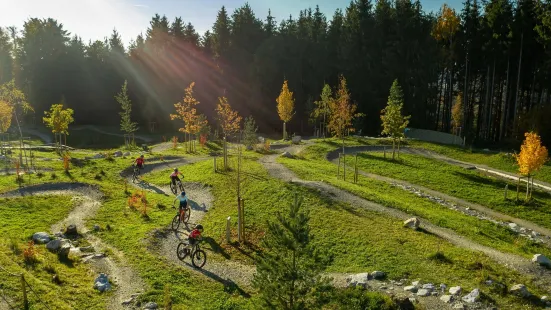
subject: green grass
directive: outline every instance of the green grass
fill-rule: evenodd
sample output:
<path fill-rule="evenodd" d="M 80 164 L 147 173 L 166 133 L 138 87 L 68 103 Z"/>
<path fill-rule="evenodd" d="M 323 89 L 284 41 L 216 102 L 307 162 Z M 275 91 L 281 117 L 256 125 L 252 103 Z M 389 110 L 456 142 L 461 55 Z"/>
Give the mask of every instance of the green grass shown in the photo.
<path fill-rule="evenodd" d="M 533 191 L 533 201 L 529 203 L 524 202 L 525 194 L 525 188 L 521 185 L 519 202 L 516 201 L 516 184 L 512 182 L 506 182 L 501 179 L 485 176 L 482 172 L 474 170 L 467 170 L 463 168 L 420 156 L 407 154 L 401 154 L 399 159 L 394 161 L 384 158 L 382 153 L 371 152 L 358 154 L 358 168 L 364 171 L 407 181 L 416 184 L 459 198 L 482 205 L 506 214 L 533 222 L 551 229 L 551 195 L 545 192 Z M 503 199 L 505 184 L 509 184 L 508 200 Z"/>
<path fill-rule="evenodd" d="M 515 159 L 511 154 L 515 151 L 511 150 L 509 153 L 501 152 L 490 152 L 482 150 L 468 148 L 464 148 L 456 146 L 444 145 L 433 143 L 418 141 L 409 141 L 410 146 L 424 148 L 441 154 L 457 160 L 483 165 L 508 172 L 513 173 L 518 173 L 518 166 Z M 540 171 L 535 174 L 535 179 L 550 183 L 551 183 L 551 162 L 548 162 Z M 516 150 L 517 154 L 520 151 Z"/>
<path fill-rule="evenodd" d="M 243 170 L 246 174 L 243 186 L 243 195 L 245 202 L 246 229 L 251 242 L 246 248 L 239 248 L 225 244 L 225 226 L 227 216 L 234 218 L 233 226 L 235 230 L 236 207 L 235 176 L 231 173 L 220 173 L 214 174 L 211 161 L 196 164 L 185 167 L 186 181 L 202 182 L 211 186 L 215 199 L 214 205 L 205 216 L 202 223 L 205 227 L 205 234 L 214 239 L 213 244 L 222 248 L 210 247 L 213 251 L 218 252 L 214 259 L 226 259 L 239 260 L 245 263 L 251 263 L 250 254 L 260 250 L 258 241 L 265 231 L 265 223 L 280 211 L 285 211 L 295 192 L 304 197 L 304 205 L 310 211 L 312 232 L 315 236 L 314 242 L 333 259 L 327 270 L 331 272 L 362 272 L 376 270 L 385 270 L 391 278 L 399 279 L 403 277 L 418 278 L 436 283 L 447 283 L 451 285 L 461 285 L 466 288 L 479 287 L 488 277 L 509 285 L 523 277 L 495 263 L 483 255 L 467 250 L 458 248 L 433 235 L 421 232 L 416 232 L 403 228 L 401 221 L 370 211 L 321 198 L 318 192 L 300 186 L 279 181 L 270 177 L 260 164 L 255 161 L 256 156 L 249 152 L 243 164 Z M 498 227 L 490 227 L 495 234 L 485 240 L 487 244 L 497 243 L 504 248 L 513 246 L 498 239 L 515 240 L 512 235 Z M 148 175 L 145 179 L 149 182 L 162 185 L 167 183 L 167 170 Z M 511 306 L 519 301 L 509 298 L 499 298 L 498 303 L 503 306 Z M 484 290 L 493 298 L 498 299 L 497 294 Z M 307 164 L 303 161 L 295 161 L 301 166 Z M 450 223 L 455 219 L 445 215 Z M 193 191 L 188 193 L 193 199 Z"/>
<path fill-rule="evenodd" d="M 3 222 L 0 226 L 0 234 L 6 237 L 0 245 L 0 266 L 14 273 L 22 273 L 39 297 L 29 292 L 29 300 L 33 309 L 41 309 L 38 298 L 43 299 L 51 309 L 78 309 L 83 307 L 100 308 L 105 308 L 105 298 L 91 288 L 95 277 L 88 272 L 89 267 L 77 260 L 66 262 L 61 262 L 57 255 L 46 250 L 44 245 L 36 245 L 38 261 L 34 264 L 27 265 L 24 261 L 22 251 L 28 246 L 27 244 L 33 233 L 41 231 L 50 232 L 50 226 L 66 217 L 73 206 L 70 196 L 42 196 L 38 198 L 6 198 L 0 199 L 0 218 Z M 8 276 L 0 270 L 0 282 L 3 286 L 4 293 L 15 299 L 16 303 L 20 306 L 22 302 L 22 298 L 19 278 Z M 59 285 L 52 282 L 52 277 L 55 273 L 63 283 Z"/>

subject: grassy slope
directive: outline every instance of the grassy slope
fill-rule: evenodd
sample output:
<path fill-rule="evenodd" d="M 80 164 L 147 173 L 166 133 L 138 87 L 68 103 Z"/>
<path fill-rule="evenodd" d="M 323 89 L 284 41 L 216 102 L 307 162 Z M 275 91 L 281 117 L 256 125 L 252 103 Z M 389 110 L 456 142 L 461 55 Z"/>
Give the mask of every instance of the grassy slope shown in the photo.
<path fill-rule="evenodd" d="M 551 194 L 543 192 L 534 192 L 533 196 L 535 200 L 531 203 L 516 202 L 516 184 L 507 182 L 485 175 L 478 171 L 467 170 L 462 168 L 419 156 L 405 154 L 401 154 L 399 160 L 394 161 L 383 158 L 383 154 L 370 152 L 358 155 L 358 165 L 360 169 L 372 173 L 399 179 L 423 186 L 494 209 L 503 213 L 528 220 L 551 229 Z M 503 193 L 505 184 L 509 184 L 510 190 L 508 194 L 511 199 L 504 200 Z M 523 189 L 519 197 L 524 197 Z"/>
<path fill-rule="evenodd" d="M 26 266 L 21 252 L 17 253 L 10 249 L 14 243 L 22 250 L 27 247 L 27 243 L 33 233 L 40 231 L 50 232 L 50 226 L 67 216 L 73 205 L 70 196 L 46 196 L 38 198 L 8 198 L 0 199 L 0 235 L 6 236 L 0 246 L 0 266 L 14 273 L 24 273 L 26 279 L 40 297 L 53 309 L 77 309 L 85 306 L 95 308 L 105 308 L 105 298 L 97 293 L 92 287 L 94 276 L 88 272 L 88 266 L 78 261 L 67 263 L 60 262 L 56 254 L 53 254 L 46 250 L 44 245 L 37 245 L 39 262 L 33 265 Z M 17 299 L 17 303 L 21 302 L 21 294 L 19 278 L 7 276 L 0 270 L 0 276 L 4 291 L 7 295 Z M 52 283 L 52 269 L 64 283 L 60 286 Z M 38 300 L 34 294 L 29 293 L 29 299 L 32 305 L 38 305 Z"/>
<path fill-rule="evenodd" d="M 329 253 L 333 260 L 327 271 L 336 272 L 362 272 L 374 270 L 385 270 L 391 278 L 421 278 L 425 281 L 461 285 L 467 288 L 479 287 L 488 276 L 510 286 L 523 277 L 495 263 L 484 256 L 470 251 L 458 248 L 432 235 L 413 231 L 403 228 L 401 222 L 387 216 L 320 198 L 319 193 L 300 186 L 282 182 L 269 177 L 259 163 L 252 161 L 257 156 L 249 153 L 250 159 L 244 162 L 244 170 L 248 175 L 243 185 L 246 202 L 246 224 L 254 245 L 248 247 L 253 250 L 258 245 L 257 238 L 263 234 L 265 221 L 287 206 L 294 192 L 300 193 L 304 198 L 305 205 L 310 212 L 312 229 L 317 244 Z M 218 252 L 224 254 L 212 258 L 217 259 L 230 258 L 249 263 L 250 259 L 234 247 L 224 245 L 225 233 L 225 219 L 229 216 L 236 218 L 234 177 L 229 174 L 213 174 L 211 161 L 192 165 L 185 168 L 186 181 L 197 181 L 212 185 L 215 198 L 214 206 L 207 214 L 203 221 L 206 235 L 214 239 L 214 244 L 221 244 L 222 248 Z M 148 181 L 161 185 L 166 183 L 167 170 L 146 177 Z M 519 306 L 515 299 L 499 298 L 498 303 L 503 306 Z M 501 236 L 497 235 L 486 243 L 498 242 Z M 443 259 L 435 258 L 438 250 L 445 254 Z M 481 269 L 474 267 L 479 263 L 483 265 Z M 502 241 L 502 247 L 511 246 Z M 486 290 L 493 298 L 498 296 Z M 305 165 L 305 161 L 300 161 L 298 165 Z"/>

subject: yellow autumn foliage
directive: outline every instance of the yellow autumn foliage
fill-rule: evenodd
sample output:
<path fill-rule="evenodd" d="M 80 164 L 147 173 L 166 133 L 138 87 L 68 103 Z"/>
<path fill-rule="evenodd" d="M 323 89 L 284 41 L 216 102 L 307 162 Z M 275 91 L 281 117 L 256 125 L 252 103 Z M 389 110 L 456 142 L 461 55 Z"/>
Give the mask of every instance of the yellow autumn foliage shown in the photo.
<path fill-rule="evenodd" d="M 285 80 L 282 87 L 280 94 L 276 100 L 277 104 L 277 109 L 281 120 L 286 123 L 289 122 L 294 114 L 294 103 L 293 92 L 289 91 L 287 79 Z"/>
<path fill-rule="evenodd" d="M 539 135 L 533 132 L 526 132 L 525 135 L 525 139 L 521 147 L 520 155 L 515 155 L 517 162 L 519 166 L 519 173 L 525 176 L 529 176 L 541 168 L 545 163 L 548 159 L 548 151 L 546 147 L 541 145 L 541 140 Z"/>
<path fill-rule="evenodd" d="M 12 115 L 13 117 L 13 107 L 10 105 L 5 101 L 0 100 L 0 133 L 4 133 L 8 130 L 11 125 Z"/>

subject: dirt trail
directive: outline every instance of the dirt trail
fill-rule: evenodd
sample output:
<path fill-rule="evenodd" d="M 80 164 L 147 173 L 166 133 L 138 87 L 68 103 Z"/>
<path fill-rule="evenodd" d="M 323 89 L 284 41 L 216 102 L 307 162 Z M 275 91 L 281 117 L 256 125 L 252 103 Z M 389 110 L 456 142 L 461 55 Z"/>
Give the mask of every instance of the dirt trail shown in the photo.
<path fill-rule="evenodd" d="M 124 137 L 124 135 L 119 133 L 116 133 L 108 132 L 93 125 L 86 125 L 78 127 L 71 129 L 74 130 L 84 130 L 88 129 L 102 134 L 114 136 Z M 134 138 L 141 140 L 145 142 L 151 142 L 152 138 L 140 135 L 134 135 Z"/>
<path fill-rule="evenodd" d="M 114 257 L 89 255 L 85 260 L 90 263 L 93 269 L 98 273 L 102 272 L 107 274 L 110 278 L 117 286 L 109 302 L 108 309 L 126 309 L 120 304 L 125 300 L 129 298 L 133 294 L 143 292 L 145 287 L 144 281 L 141 278 L 125 261 L 124 254 L 116 249 L 104 243 L 98 238 L 88 233 L 89 231 L 85 224 L 86 219 L 92 218 L 101 206 L 101 201 L 102 193 L 95 187 L 81 183 L 51 183 L 26 187 L 12 191 L 0 194 L 0 197 L 13 197 L 47 195 L 70 195 L 78 202 L 66 218 L 51 226 L 51 230 L 52 234 L 62 232 L 65 227 L 71 224 L 76 225 L 78 231 L 92 246 L 97 253 L 103 253 L 107 250 L 114 254 Z M 70 251 L 76 255 L 83 255 L 78 248 L 74 248 Z"/>
<path fill-rule="evenodd" d="M 507 180 L 518 181 L 518 175 L 482 165 L 456 160 L 429 150 L 408 147 L 406 146 L 400 149 L 401 152 L 422 156 L 441 161 L 464 168 L 473 168 Z M 362 146 L 353 146 L 345 147 L 345 152 L 350 155 L 362 152 L 382 152 L 385 148 L 389 151 L 390 146 L 372 145 Z M 543 181 L 534 180 L 534 185 L 543 190 L 551 193 L 551 184 Z M 338 159 L 338 154 L 342 148 L 340 148 L 327 154 L 327 159 L 331 161 Z M 526 183 L 526 179 L 521 179 L 522 182 Z"/>
<path fill-rule="evenodd" d="M 514 254 L 504 253 L 489 247 L 478 244 L 459 235 L 452 230 L 440 227 L 431 223 L 425 219 L 418 217 L 422 223 L 421 227 L 427 231 L 447 240 L 458 247 L 476 251 L 480 251 L 499 263 L 515 270 L 532 278 L 533 283 L 550 292 L 551 284 L 551 271 L 545 269 L 533 263 L 528 259 Z M 386 214 L 401 220 L 405 220 L 414 216 L 367 200 L 323 182 L 306 181 L 299 178 L 291 171 L 283 165 L 276 161 L 278 155 L 270 155 L 265 157 L 260 161 L 268 171 L 271 176 L 288 181 L 319 190 L 322 193 L 332 199 L 347 203 L 351 205 Z M 301 150 L 295 148 L 294 151 Z"/>
<path fill-rule="evenodd" d="M 366 172 L 360 169 L 358 173 L 366 177 L 391 184 L 398 184 L 415 188 L 432 196 L 440 198 L 444 200 L 453 202 L 456 204 L 476 210 L 488 216 L 497 220 L 511 222 L 515 223 L 521 226 L 535 231 L 546 236 L 551 236 L 551 230 L 526 220 L 518 218 L 502 213 L 481 205 L 469 202 L 465 200 L 443 193 L 436 191 L 420 185 L 401 180 L 383 176 Z M 327 158 L 334 163 L 338 163 L 338 159 L 335 159 L 335 151 L 328 154 Z M 352 155 L 364 151 L 359 151 L 360 147 L 355 149 L 345 150 L 348 154 Z"/>

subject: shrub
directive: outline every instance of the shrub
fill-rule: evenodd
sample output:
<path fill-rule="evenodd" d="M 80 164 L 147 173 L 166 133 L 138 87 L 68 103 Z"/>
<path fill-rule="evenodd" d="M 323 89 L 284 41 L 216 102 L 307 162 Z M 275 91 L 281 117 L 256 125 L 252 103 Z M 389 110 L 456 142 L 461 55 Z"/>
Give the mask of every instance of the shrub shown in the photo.
<path fill-rule="evenodd" d="M 57 176 L 55 172 L 52 172 L 51 175 L 51 179 L 53 180 L 57 179 Z"/>
<path fill-rule="evenodd" d="M 129 208 L 135 210 L 140 210 L 143 216 L 147 217 L 147 208 L 149 203 L 147 199 L 146 194 L 144 191 L 136 191 L 128 198 L 127 203 Z"/>
<path fill-rule="evenodd" d="M 202 148 L 204 148 L 207 142 L 207 135 L 205 134 L 201 134 L 200 137 L 200 144 Z"/>
<path fill-rule="evenodd" d="M 63 167 L 65 171 L 69 171 L 70 167 L 70 159 L 71 159 L 68 154 L 65 154 L 63 157 Z"/>
<path fill-rule="evenodd" d="M 38 254 L 34 244 L 34 241 L 30 241 L 25 249 L 24 248 L 23 254 L 24 260 L 28 265 L 33 264 L 37 262 L 37 254 Z"/>

